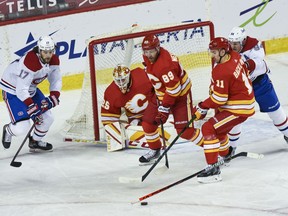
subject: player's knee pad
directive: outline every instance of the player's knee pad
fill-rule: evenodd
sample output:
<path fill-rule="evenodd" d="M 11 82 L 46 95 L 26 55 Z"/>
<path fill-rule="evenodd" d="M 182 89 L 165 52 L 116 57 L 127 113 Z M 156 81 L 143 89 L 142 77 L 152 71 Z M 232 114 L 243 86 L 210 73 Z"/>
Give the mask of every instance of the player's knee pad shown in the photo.
<path fill-rule="evenodd" d="M 143 131 L 146 133 L 152 133 L 156 131 L 157 131 L 158 127 L 158 126 L 146 121 L 143 121 L 142 124 Z"/>
<path fill-rule="evenodd" d="M 42 114 L 43 118 L 43 123 L 39 126 L 45 130 L 48 130 L 54 121 L 54 118 L 51 111 L 50 110 L 46 111 L 46 112 Z"/>
<path fill-rule="evenodd" d="M 205 140 L 212 140 L 217 139 L 216 133 L 215 129 L 213 125 L 210 121 L 208 121 L 203 124 L 201 130 L 202 128 L 202 132 L 204 139 Z"/>
<path fill-rule="evenodd" d="M 15 123 L 17 124 L 10 124 L 10 126 L 9 126 L 12 132 L 15 136 L 26 135 L 31 127 L 31 124 L 29 119 L 27 120 L 22 121 Z"/>
<path fill-rule="evenodd" d="M 192 141 L 193 143 L 197 145 L 201 145 L 203 140 L 203 137 L 200 129 L 198 129 L 191 127 L 193 128 L 188 128 L 182 133 L 180 137 L 184 139 Z M 177 134 L 179 134 L 182 130 L 183 129 L 176 128 Z"/>
<path fill-rule="evenodd" d="M 191 140 L 195 131 L 195 128 L 188 128 L 179 136 L 182 138 L 187 140 Z M 176 128 L 177 134 L 181 134 L 180 133 L 182 130 L 182 128 L 178 129 L 180 128 Z"/>

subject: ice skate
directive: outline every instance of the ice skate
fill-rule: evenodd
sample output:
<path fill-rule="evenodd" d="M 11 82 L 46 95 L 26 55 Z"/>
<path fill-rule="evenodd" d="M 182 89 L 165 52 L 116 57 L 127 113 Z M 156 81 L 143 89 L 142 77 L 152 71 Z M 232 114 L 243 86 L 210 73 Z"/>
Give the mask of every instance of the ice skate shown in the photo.
<path fill-rule="evenodd" d="M 2 142 L 3 145 L 5 149 L 9 149 L 11 144 L 12 137 L 13 136 L 8 133 L 6 128 L 9 127 L 9 124 L 7 124 L 3 126 Z"/>
<path fill-rule="evenodd" d="M 211 168 L 211 165 L 208 165 L 205 171 L 204 171 L 197 176 L 197 181 L 200 183 L 212 183 L 217 182 L 222 180 L 220 167 L 215 167 Z"/>
<path fill-rule="evenodd" d="M 284 138 L 288 145 L 288 137 L 284 135 Z"/>
<path fill-rule="evenodd" d="M 30 135 L 29 140 L 29 146 L 30 150 L 28 151 L 32 152 L 36 152 L 53 151 L 53 147 L 52 144 L 46 142 L 40 141 L 35 141 Z"/>
<path fill-rule="evenodd" d="M 230 146 L 229 149 L 229 151 L 227 155 L 222 157 L 225 163 L 229 163 L 231 161 L 231 157 L 234 155 L 235 155 L 236 147 L 234 147 Z"/>
<path fill-rule="evenodd" d="M 145 165 L 149 165 L 154 163 L 160 155 L 160 149 L 155 149 L 157 150 L 150 149 L 147 153 L 139 158 L 140 166 Z"/>

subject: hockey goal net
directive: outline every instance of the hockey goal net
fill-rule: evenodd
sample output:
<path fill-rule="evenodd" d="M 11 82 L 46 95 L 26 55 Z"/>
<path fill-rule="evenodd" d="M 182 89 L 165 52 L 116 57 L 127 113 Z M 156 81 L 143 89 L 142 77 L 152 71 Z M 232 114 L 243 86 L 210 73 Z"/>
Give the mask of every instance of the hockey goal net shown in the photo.
<path fill-rule="evenodd" d="M 141 43 L 144 36 L 150 34 L 157 34 L 162 46 L 178 57 L 184 69 L 187 71 L 192 82 L 192 92 L 194 104 L 208 96 L 208 88 L 210 81 L 211 63 L 211 59 L 208 54 L 208 45 L 211 39 L 214 38 L 214 29 L 213 22 L 208 22 L 186 23 L 162 26 L 145 27 L 141 26 L 134 26 L 121 31 L 99 36 L 92 37 L 87 41 L 88 45 L 87 56 L 88 68 L 84 76 L 81 98 L 74 114 L 67 122 L 67 126 L 65 129 L 65 136 L 66 140 L 87 142 L 92 141 L 105 141 L 105 135 L 100 116 L 101 104 L 103 100 L 104 91 L 113 80 L 112 75 L 113 68 L 119 63 L 123 63 L 127 65 L 132 69 L 139 67 L 143 68 Z"/>

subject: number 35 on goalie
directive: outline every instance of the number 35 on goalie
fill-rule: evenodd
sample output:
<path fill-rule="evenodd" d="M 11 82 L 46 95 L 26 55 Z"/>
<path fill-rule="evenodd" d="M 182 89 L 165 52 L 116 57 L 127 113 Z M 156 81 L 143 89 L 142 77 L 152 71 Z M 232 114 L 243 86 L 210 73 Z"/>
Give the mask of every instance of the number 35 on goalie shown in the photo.
<path fill-rule="evenodd" d="M 107 152 L 111 152 L 127 148 L 149 148 L 148 144 L 146 142 L 145 135 L 143 130 L 141 126 L 137 126 L 131 125 L 124 123 L 115 122 L 107 125 L 104 127 L 105 129 L 107 145 Z M 168 141 L 171 137 L 170 133 L 165 130 L 164 135 L 166 141 L 166 145 L 168 145 Z M 158 128 L 160 136 L 162 136 L 161 130 L 159 129 Z"/>

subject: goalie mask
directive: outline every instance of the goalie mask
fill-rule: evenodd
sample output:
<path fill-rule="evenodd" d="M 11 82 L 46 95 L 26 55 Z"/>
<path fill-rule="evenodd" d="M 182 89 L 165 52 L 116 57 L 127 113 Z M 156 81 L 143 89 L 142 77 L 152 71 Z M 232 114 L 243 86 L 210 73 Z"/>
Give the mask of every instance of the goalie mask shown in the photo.
<path fill-rule="evenodd" d="M 113 75 L 113 79 L 115 83 L 119 88 L 124 95 L 127 91 L 129 86 L 128 86 L 130 82 L 130 70 L 127 66 L 120 64 L 119 64 L 114 68 Z"/>

